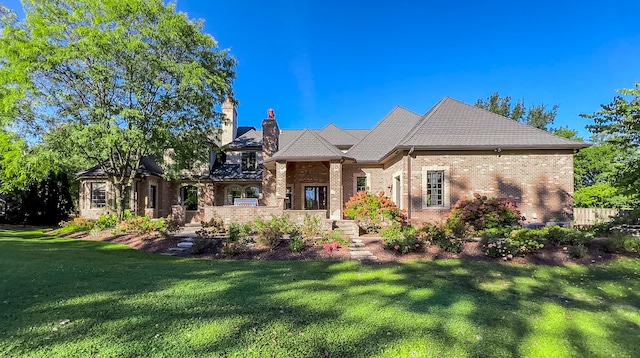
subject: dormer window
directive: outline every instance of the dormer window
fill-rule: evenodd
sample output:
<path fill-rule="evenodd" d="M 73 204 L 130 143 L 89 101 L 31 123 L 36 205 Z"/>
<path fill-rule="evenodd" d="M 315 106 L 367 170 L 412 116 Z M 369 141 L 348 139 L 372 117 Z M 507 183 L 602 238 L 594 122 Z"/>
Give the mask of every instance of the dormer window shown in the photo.
<path fill-rule="evenodd" d="M 250 152 L 243 152 L 242 155 L 241 167 L 243 172 L 255 172 L 256 170 L 256 154 L 255 150 Z"/>

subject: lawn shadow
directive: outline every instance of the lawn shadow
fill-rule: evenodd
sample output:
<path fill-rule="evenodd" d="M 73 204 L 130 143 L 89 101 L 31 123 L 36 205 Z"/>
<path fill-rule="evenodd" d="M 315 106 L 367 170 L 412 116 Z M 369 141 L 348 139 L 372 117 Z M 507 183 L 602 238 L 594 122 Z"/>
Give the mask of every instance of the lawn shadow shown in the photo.
<path fill-rule="evenodd" d="M 446 353 L 461 356 L 519 356 L 532 339 L 540 336 L 544 325 L 536 324 L 536 319 L 547 317 L 545 309 L 557 310 L 562 326 L 563 339 L 582 356 L 601 356 L 584 326 L 565 317 L 585 314 L 609 317 L 598 322 L 599 328 L 621 355 L 633 356 L 640 348 L 637 339 L 638 325 L 623 311 L 640 309 L 637 265 L 628 260 L 614 266 L 554 267 L 503 265 L 498 263 L 445 260 L 367 266 L 351 262 L 319 261 L 240 261 L 177 259 L 139 252 L 121 245 L 68 239 L 59 242 L 38 240 L 29 234 L 29 239 L 0 241 L 0 268 L 5 274 L 0 284 L 0 317 L 5 323 L 0 329 L 0 352 L 10 355 L 65 354 L 77 348 L 82 355 L 99 354 L 109 347 L 109 355 L 190 355 L 248 355 L 362 357 L 411 354 L 402 347 L 411 347 L 424 356 L 436 356 Z M 621 292 L 620 284 L 627 285 L 632 289 Z"/>

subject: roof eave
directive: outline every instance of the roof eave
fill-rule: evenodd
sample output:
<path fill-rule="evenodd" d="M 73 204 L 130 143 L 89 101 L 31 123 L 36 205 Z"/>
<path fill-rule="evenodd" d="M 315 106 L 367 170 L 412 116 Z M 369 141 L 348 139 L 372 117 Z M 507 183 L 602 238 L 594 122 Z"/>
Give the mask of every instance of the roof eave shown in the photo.
<path fill-rule="evenodd" d="M 265 164 L 266 163 L 278 161 L 302 161 L 307 162 L 328 161 L 336 160 L 351 161 L 356 161 L 353 158 L 344 156 L 325 156 L 319 157 L 297 156 L 284 156 L 282 157 L 272 157 L 264 160 Z"/>
<path fill-rule="evenodd" d="M 410 149 L 419 150 L 494 150 L 498 149 L 505 150 L 528 150 L 526 149 L 537 150 L 543 149 L 552 150 L 573 150 L 586 148 L 591 146 L 591 144 L 585 143 L 577 143 L 575 144 L 563 144 L 545 145 L 541 144 L 537 145 L 501 145 L 497 144 L 491 145 L 404 145 L 394 148 L 397 150 L 412 150 Z M 385 157 L 392 153 L 392 152 L 386 155 Z"/>

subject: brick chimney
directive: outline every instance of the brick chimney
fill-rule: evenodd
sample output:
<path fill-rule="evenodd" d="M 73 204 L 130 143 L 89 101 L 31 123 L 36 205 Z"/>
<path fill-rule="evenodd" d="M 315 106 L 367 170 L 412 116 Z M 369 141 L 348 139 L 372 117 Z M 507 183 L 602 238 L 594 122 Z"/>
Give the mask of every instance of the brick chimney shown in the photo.
<path fill-rule="evenodd" d="M 223 121 L 221 130 L 220 139 L 220 145 L 223 146 L 231 142 L 236 138 L 237 132 L 237 112 L 234 105 L 228 96 L 222 106 L 222 112 L 225 118 Z"/>
<path fill-rule="evenodd" d="M 268 118 L 264 119 L 262 123 L 263 138 L 262 149 L 263 154 L 263 158 L 268 158 L 272 156 L 279 150 L 279 137 L 280 131 L 277 123 L 275 119 L 275 114 L 273 109 L 268 109 Z"/>

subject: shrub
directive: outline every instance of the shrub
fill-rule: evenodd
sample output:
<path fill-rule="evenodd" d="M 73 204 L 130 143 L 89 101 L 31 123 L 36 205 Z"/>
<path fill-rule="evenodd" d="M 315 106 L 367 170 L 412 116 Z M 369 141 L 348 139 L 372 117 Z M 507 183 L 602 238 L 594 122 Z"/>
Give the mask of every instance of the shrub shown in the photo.
<path fill-rule="evenodd" d="M 509 236 L 505 238 L 493 237 L 485 237 L 482 241 L 482 250 L 487 256 L 495 258 L 511 259 L 515 256 L 521 256 L 535 252 L 543 248 L 544 232 L 540 230 L 529 229 L 525 228 L 512 231 Z"/>
<path fill-rule="evenodd" d="M 169 216 L 163 220 L 163 224 L 162 225 L 159 229 L 160 234 L 166 237 L 174 235 L 179 231 L 180 231 L 181 227 L 182 227 L 178 221 L 174 219 L 170 216 Z"/>
<path fill-rule="evenodd" d="M 640 252 L 640 239 L 639 239 L 635 237 L 628 237 L 624 240 L 623 245 L 623 247 L 625 251 L 629 252 L 633 252 L 637 253 Z"/>
<path fill-rule="evenodd" d="M 321 235 L 320 239 L 316 240 L 316 244 L 326 245 L 327 244 L 331 244 L 335 242 L 341 246 L 350 244 L 350 239 L 341 229 L 337 229 L 332 231 L 326 231 Z"/>
<path fill-rule="evenodd" d="M 75 218 L 72 220 L 66 221 L 62 221 L 59 223 L 60 229 L 56 230 L 56 234 L 63 234 L 77 232 L 90 232 L 94 228 L 95 224 L 95 220 L 91 219 L 81 218 Z"/>
<path fill-rule="evenodd" d="M 285 215 L 280 216 L 274 216 L 269 220 L 265 220 L 261 218 L 254 219 L 254 227 L 257 233 L 255 241 L 272 249 L 276 247 L 281 243 L 283 235 L 292 233 L 297 229 L 295 224 Z"/>
<path fill-rule="evenodd" d="M 320 217 L 305 214 L 304 220 L 302 225 L 299 229 L 300 234 L 304 239 L 309 240 L 322 236 L 327 231 L 323 227 Z"/>
<path fill-rule="evenodd" d="M 511 254 L 518 255 L 525 255 L 539 250 L 545 247 L 543 243 L 545 239 L 544 234 L 545 231 L 525 228 L 512 231 L 507 240 L 510 248 Z"/>
<path fill-rule="evenodd" d="M 549 226 L 540 230 L 544 233 L 544 237 L 547 242 L 556 246 L 573 245 L 583 245 L 591 240 L 592 236 L 578 230 L 568 228 L 564 228 L 557 226 Z"/>
<path fill-rule="evenodd" d="M 212 236 L 219 233 L 225 233 L 225 227 L 224 222 L 220 216 L 216 213 L 214 213 L 209 221 L 201 221 L 201 225 L 203 229 L 207 229 L 205 231 Z"/>
<path fill-rule="evenodd" d="M 451 215 L 445 223 L 444 228 L 445 232 L 450 235 L 459 238 L 469 237 L 468 236 L 475 231 L 472 226 L 468 223 L 462 220 L 459 216 L 455 215 Z"/>
<path fill-rule="evenodd" d="M 579 245 L 575 245 L 569 246 L 567 253 L 571 258 L 577 258 L 575 259 L 581 258 L 585 256 L 587 252 L 587 248 L 583 245 L 581 244 L 577 244 Z"/>
<path fill-rule="evenodd" d="M 153 220 L 147 216 L 137 216 L 124 220 L 118 224 L 117 229 L 122 232 L 129 233 L 133 233 L 139 235 L 145 235 L 151 233 L 155 231 L 160 231 L 164 225 L 164 219 Z"/>
<path fill-rule="evenodd" d="M 383 239 L 385 249 L 393 251 L 399 254 L 406 254 L 408 253 L 422 250 L 424 247 L 422 240 L 417 237 L 415 228 L 408 226 L 404 226 L 398 223 L 388 226 L 382 230 L 381 235 Z"/>
<path fill-rule="evenodd" d="M 515 226 L 521 218 L 521 214 L 513 200 L 505 198 L 487 198 L 476 193 L 472 199 L 459 200 L 454 206 L 450 215 L 450 219 L 458 219 L 470 225 L 477 231 L 485 229 L 507 227 Z"/>
<path fill-rule="evenodd" d="M 392 200 L 386 197 L 382 191 L 377 195 L 370 194 L 366 192 L 358 192 L 349 199 L 345 206 L 345 214 L 349 217 L 358 221 L 360 226 L 367 232 L 375 232 L 379 231 L 381 227 L 393 222 L 406 223 L 406 216 L 395 204 Z"/>
<path fill-rule="evenodd" d="M 640 239 L 638 238 L 622 234 L 623 233 L 614 233 L 608 238 L 603 242 L 603 249 L 607 252 L 611 253 L 626 252 L 640 252 Z"/>
<path fill-rule="evenodd" d="M 246 246 L 244 242 L 235 242 L 228 240 L 223 240 L 222 243 L 222 251 L 224 255 L 231 256 L 238 255 L 246 250 Z"/>
<path fill-rule="evenodd" d="M 503 227 L 501 228 L 495 228 L 485 229 L 478 232 L 478 234 L 481 238 L 486 239 L 508 238 L 512 231 L 519 229 L 521 227 Z"/>
<path fill-rule="evenodd" d="M 109 228 L 113 228 L 116 226 L 117 222 L 117 215 L 113 214 L 111 215 L 102 213 L 100 216 L 95 222 L 95 227 L 101 231 L 102 230 Z"/>
<path fill-rule="evenodd" d="M 232 222 L 229 225 L 227 230 L 228 232 L 229 241 L 234 242 L 247 242 L 251 240 L 250 236 L 251 228 L 250 224 L 241 224 Z"/>
<path fill-rule="evenodd" d="M 416 234 L 424 248 L 430 245 L 437 246 L 447 252 L 455 253 L 459 253 L 463 251 L 464 240 L 455 236 L 450 232 L 448 230 L 447 225 L 438 225 L 427 223 L 424 226 L 417 230 Z"/>
<path fill-rule="evenodd" d="M 306 247 L 306 242 L 302 235 L 300 233 L 296 232 L 292 234 L 291 233 L 289 244 L 289 246 L 292 252 L 299 252 L 303 251 Z"/>

